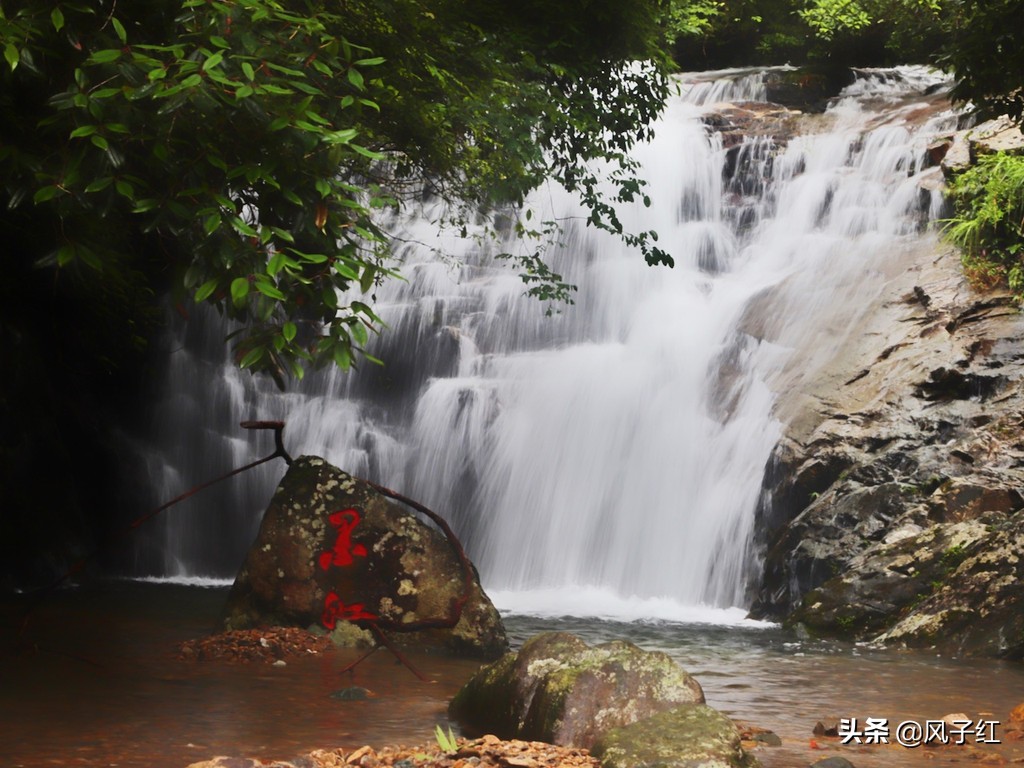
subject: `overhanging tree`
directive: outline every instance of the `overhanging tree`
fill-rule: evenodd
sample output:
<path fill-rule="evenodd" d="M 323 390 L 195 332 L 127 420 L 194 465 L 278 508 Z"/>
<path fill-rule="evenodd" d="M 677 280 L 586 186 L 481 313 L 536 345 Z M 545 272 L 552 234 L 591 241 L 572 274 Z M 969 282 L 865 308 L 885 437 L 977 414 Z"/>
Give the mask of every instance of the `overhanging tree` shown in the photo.
<path fill-rule="evenodd" d="M 91 299 L 98 315 L 109 314 L 110 326 L 147 308 L 159 288 L 215 305 L 240 324 L 234 342 L 238 364 L 283 378 L 329 362 L 348 368 L 381 323 L 371 305 L 374 285 L 395 274 L 387 235 L 374 212 L 425 192 L 451 200 L 454 220 L 468 212 L 518 204 L 546 177 L 579 191 L 590 208 L 590 223 L 620 233 L 652 263 L 671 262 L 649 232 L 623 232 L 613 204 L 641 193 L 627 151 L 645 137 L 667 94 L 668 81 L 659 43 L 666 23 L 681 27 L 687 15 L 669 15 L 655 0 L 541 2 L 469 4 L 455 0 L 156 0 L 146 4 L 99 0 L 92 2 L 1 2 L 0 41 L 6 63 L 0 75 L 0 173 L 7 199 L 0 228 L 13 250 L 4 299 L 8 308 L 22 302 L 40 274 Z M 536 254 L 520 259 L 535 293 L 555 298 L 567 289 Z M 620 191 L 606 201 L 591 163 L 610 163 Z"/>

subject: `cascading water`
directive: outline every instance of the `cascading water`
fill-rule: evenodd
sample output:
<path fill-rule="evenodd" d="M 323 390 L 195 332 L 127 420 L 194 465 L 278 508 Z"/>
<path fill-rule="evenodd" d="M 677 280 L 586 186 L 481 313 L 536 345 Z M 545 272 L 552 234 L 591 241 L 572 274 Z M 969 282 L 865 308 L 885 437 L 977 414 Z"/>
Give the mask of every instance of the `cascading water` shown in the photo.
<path fill-rule="evenodd" d="M 159 444 L 150 454 L 155 489 L 164 497 L 260 454 L 235 426 L 244 418 L 285 418 L 291 451 L 320 454 L 345 469 L 402 490 L 445 514 L 458 530 L 498 603 L 537 604 L 554 594 L 556 611 L 580 613 L 586 589 L 598 595 L 604 612 L 614 595 L 638 603 L 661 600 L 672 606 L 742 606 L 751 567 L 754 517 L 765 464 L 781 433 L 776 395 L 832 358 L 885 284 L 887 266 L 914 240 L 938 203 L 918 186 L 928 138 L 956 118 L 922 102 L 924 90 L 941 79 L 919 67 L 882 73 L 864 73 L 827 111 L 790 140 L 750 137 L 729 148 L 701 117 L 713 101 L 765 99 L 758 75 L 731 76 L 686 86 L 658 123 L 656 139 L 636 150 L 653 204 L 623 210 L 623 223 L 632 231 L 655 229 L 677 266 L 653 269 L 616 239 L 585 227 L 579 205 L 561 189 L 542 188 L 530 205 L 568 224 L 550 258 L 552 268 L 580 287 L 576 305 L 551 318 L 524 291 L 516 274 L 493 264 L 486 249 L 435 231 L 428 213 L 400 224 L 407 242 L 431 243 L 453 256 L 456 268 L 424 247 L 408 246 L 402 253 L 405 281 L 379 289 L 377 310 L 390 326 L 373 352 L 388 364 L 349 376 L 327 372 L 288 395 L 235 370 L 226 357 L 222 329 L 214 320 L 183 327 L 158 417 Z M 166 516 L 139 568 L 168 575 L 232 575 L 251 539 L 282 466 L 267 466 Z M 512 241 L 493 246 L 498 251 L 518 248 Z"/>

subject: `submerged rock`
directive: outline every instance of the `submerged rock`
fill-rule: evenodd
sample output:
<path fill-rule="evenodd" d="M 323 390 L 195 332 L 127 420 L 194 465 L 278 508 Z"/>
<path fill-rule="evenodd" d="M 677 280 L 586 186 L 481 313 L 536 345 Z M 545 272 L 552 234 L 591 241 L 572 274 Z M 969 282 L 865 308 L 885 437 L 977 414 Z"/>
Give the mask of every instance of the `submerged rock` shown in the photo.
<path fill-rule="evenodd" d="M 345 646 L 374 640 L 366 628 L 372 620 L 386 631 L 395 644 L 494 659 L 508 648 L 505 632 L 495 608 L 484 593 L 473 569 L 468 595 L 464 595 L 465 574 L 456 553 L 442 534 L 364 483 L 316 457 L 300 457 L 291 465 L 263 516 L 259 533 L 229 594 L 224 623 L 228 630 L 265 626 L 315 626 L 332 631 L 332 640 Z M 454 616 L 455 604 L 466 597 L 457 625 L 404 631 L 404 627 Z"/>
<path fill-rule="evenodd" d="M 631 643 L 618 641 L 591 647 L 574 635 L 556 632 L 539 635 L 526 642 L 518 653 L 510 653 L 479 671 L 454 697 L 448 711 L 470 733 L 493 733 L 502 738 L 522 738 L 587 748 L 610 729 L 627 725 L 659 712 L 705 702 L 701 685 L 664 653 L 644 651 Z"/>

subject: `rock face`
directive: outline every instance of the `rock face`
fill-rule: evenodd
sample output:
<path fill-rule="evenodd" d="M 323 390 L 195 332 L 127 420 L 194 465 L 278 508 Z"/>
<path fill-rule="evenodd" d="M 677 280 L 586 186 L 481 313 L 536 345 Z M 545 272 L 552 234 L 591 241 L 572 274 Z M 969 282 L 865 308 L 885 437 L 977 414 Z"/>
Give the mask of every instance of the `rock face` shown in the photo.
<path fill-rule="evenodd" d="M 494 659 L 508 648 L 500 617 L 481 588 L 475 574 L 458 623 L 452 628 L 426 628 L 415 631 L 400 631 L 403 626 L 449 616 L 453 603 L 463 594 L 465 577 L 459 559 L 443 535 L 368 486 L 317 457 L 301 457 L 293 462 L 265 512 L 258 535 L 229 594 L 224 623 L 227 630 L 267 626 L 319 626 L 332 631 L 332 639 L 344 645 L 372 641 L 366 622 L 376 622 L 395 644 Z"/>
<path fill-rule="evenodd" d="M 1024 135 L 1016 124 L 1007 118 L 999 118 L 959 132 L 939 142 L 931 151 L 936 151 L 941 158 L 941 166 L 946 176 L 953 176 L 970 168 L 980 155 L 1002 152 L 1017 154 L 1024 152 Z"/>
<path fill-rule="evenodd" d="M 1024 405 L 1024 322 L 1010 294 L 979 294 L 965 285 L 955 252 L 947 250 L 918 261 L 894 284 L 898 287 L 847 352 L 820 381 L 816 390 L 798 394 L 801 417 L 793 420 L 768 472 L 760 523 L 765 536 L 765 567 L 752 614 L 800 624 L 817 634 L 1011 658 L 1024 658 Z"/>
<path fill-rule="evenodd" d="M 702 704 L 705 698 L 698 683 L 665 654 L 644 651 L 628 642 L 616 641 L 591 648 L 573 634 L 548 632 L 528 640 L 518 654 L 510 653 L 478 672 L 453 698 L 448 712 L 470 732 L 493 733 L 502 738 L 520 738 L 588 748 L 610 728 L 627 725 L 654 714 L 684 705 Z"/>

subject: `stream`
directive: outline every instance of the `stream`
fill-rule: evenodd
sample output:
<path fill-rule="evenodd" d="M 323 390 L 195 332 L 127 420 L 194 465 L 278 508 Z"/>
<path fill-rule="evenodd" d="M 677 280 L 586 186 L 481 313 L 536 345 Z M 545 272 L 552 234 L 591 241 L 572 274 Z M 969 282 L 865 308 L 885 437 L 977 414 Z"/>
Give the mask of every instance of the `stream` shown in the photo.
<path fill-rule="evenodd" d="M 347 676 L 338 672 L 357 655 L 346 650 L 290 661 L 283 667 L 260 664 L 182 661 L 176 657 L 179 643 L 212 632 L 226 599 L 227 588 L 127 581 L 108 581 L 53 594 L 33 613 L 23 639 L 27 645 L 14 654 L 5 631 L 0 678 L 0 755 L 5 766 L 31 768 L 56 765 L 89 768 L 179 768 L 218 755 L 287 760 L 315 748 L 426 744 L 432 742 L 434 725 L 446 723 L 446 702 L 480 663 L 412 653 L 413 661 L 433 682 L 422 683 L 384 652 L 376 653 Z M 895 746 L 839 746 L 837 740 L 813 737 L 815 722 L 831 717 L 885 717 L 893 724 L 908 719 L 922 721 L 961 711 L 971 717 L 1004 721 L 1009 710 L 1021 702 L 1024 680 L 1022 665 L 988 660 L 964 660 L 803 640 L 772 625 L 760 625 L 730 616 L 731 625 L 666 621 L 505 615 L 513 645 L 540 631 L 569 630 L 592 642 L 626 638 L 644 648 L 667 652 L 702 683 L 708 703 L 741 722 L 773 730 L 784 740 L 781 747 L 760 747 L 755 752 L 766 768 L 802 768 L 820 757 L 842 753 L 859 768 L 954 766 L 997 755 L 1007 760 L 1024 759 L 1024 741 L 999 745 L 906 749 Z M 374 696 L 364 701 L 339 701 L 330 694 L 353 684 L 368 688 Z M 7 599 L 0 605 L 4 628 L 16 626 L 17 606 Z"/>

